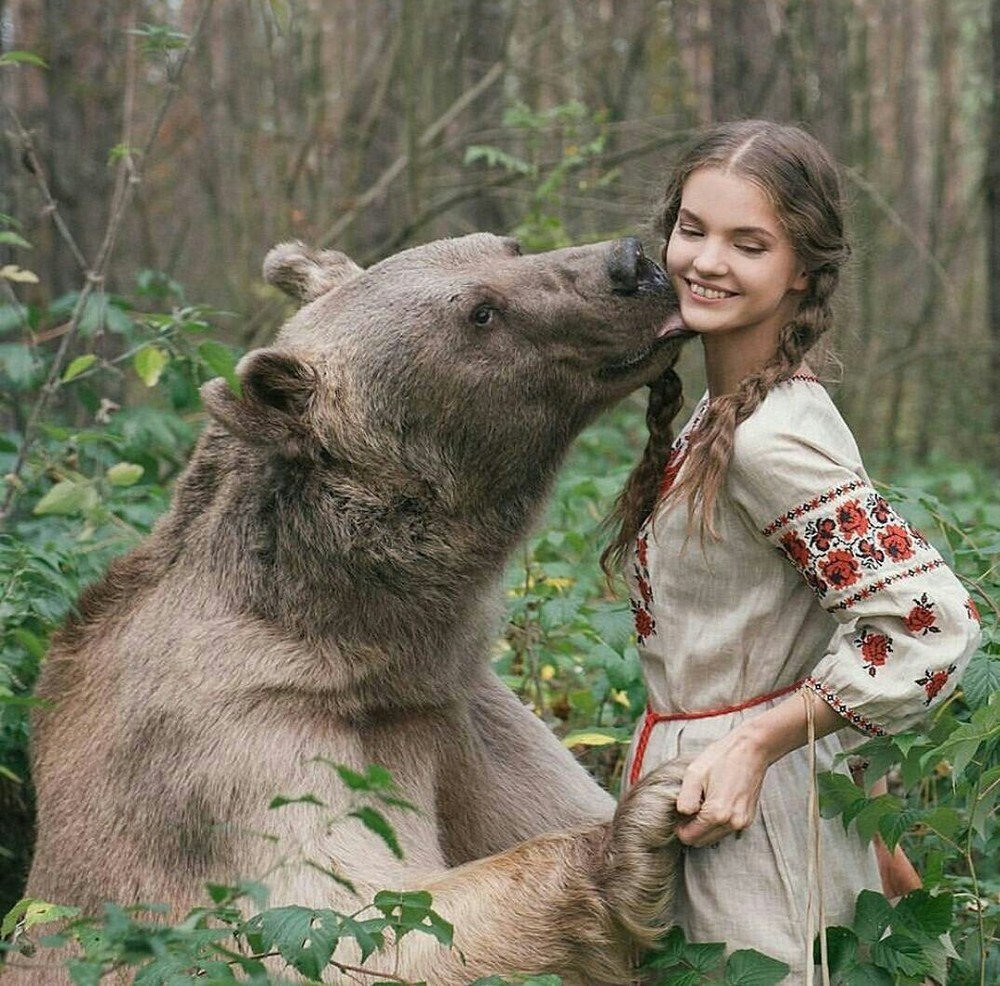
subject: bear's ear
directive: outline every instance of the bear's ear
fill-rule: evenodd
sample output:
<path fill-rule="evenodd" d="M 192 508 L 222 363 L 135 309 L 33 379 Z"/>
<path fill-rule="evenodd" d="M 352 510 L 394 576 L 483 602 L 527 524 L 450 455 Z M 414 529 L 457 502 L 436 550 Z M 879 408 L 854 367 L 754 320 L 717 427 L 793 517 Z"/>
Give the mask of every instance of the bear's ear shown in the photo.
<path fill-rule="evenodd" d="M 265 280 L 304 304 L 316 299 L 363 272 L 361 268 L 342 252 L 332 250 L 314 251 L 299 242 L 289 242 L 274 246 L 264 259 L 263 272 Z"/>
<path fill-rule="evenodd" d="M 257 349 L 245 355 L 236 366 L 241 392 L 238 396 L 222 377 L 205 382 L 200 391 L 205 409 L 232 434 L 251 443 L 273 447 L 286 457 L 295 458 L 306 456 L 317 446 L 317 437 L 313 431 L 310 419 L 310 406 L 318 386 L 318 375 L 313 366 L 292 352 L 274 349 Z"/>

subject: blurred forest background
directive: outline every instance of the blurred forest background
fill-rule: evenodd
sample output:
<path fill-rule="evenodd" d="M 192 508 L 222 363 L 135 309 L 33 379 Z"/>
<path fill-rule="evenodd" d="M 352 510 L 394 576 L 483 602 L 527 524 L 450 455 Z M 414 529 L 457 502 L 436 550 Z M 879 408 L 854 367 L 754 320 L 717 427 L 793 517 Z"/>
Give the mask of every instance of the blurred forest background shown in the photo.
<path fill-rule="evenodd" d="M 999 29 L 993 0 L 483 0 L 218 1 L 210 6 L 203 33 L 142 171 L 104 284 L 118 290 L 141 268 L 165 272 L 196 298 L 240 315 L 225 331 L 245 347 L 268 339 L 283 312 L 280 301 L 263 292 L 258 267 L 267 247 L 287 237 L 339 248 L 366 264 L 415 242 L 482 229 L 508 231 L 534 217 L 530 246 L 537 248 L 635 230 L 647 218 L 675 150 L 694 128 L 712 121 L 752 115 L 801 122 L 818 135 L 843 164 L 850 199 L 854 265 L 845 290 L 838 347 L 845 366 L 837 397 L 866 452 L 925 462 L 937 452 L 978 461 L 1000 462 L 1000 233 L 1000 131 L 990 39 Z M 3 75 L 4 96 L 33 136 L 54 197 L 87 258 L 100 246 L 114 189 L 113 149 L 122 145 L 124 110 L 144 135 L 176 64 L 180 42 L 143 25 L 168 24 L 189 33 L 205 6 L 200 0 L 0 0 L 2 48 L 36 51 L 50 68 Z M 0 148 L 0 209 L 21 221 L 42 284 L 21 294 L 54 297 L 77 288 L 81 269 L 41 205 L 17 138 Z M 129 42 L 162 57 L 130 62 Z"/>
<path fill-rule="evenodd" d="M 820 136 L 843 166 L 854 255 L 840 294 L 839 356 L 826 375 L 875 477 L 895 482 L 888 494 L 933 541 L 963 580 L 982 616 L 984 640 L 956 693 L 921 731 L 879 741 L 868 754 L 880 772 L 895 764 L 891 793 L 871 800 L 836 775 L 820 776 L 822 810 L 907 849 L 925 882 L 893 912 L 878 894 L 859 901 L 855 925 L 838 931 L 836 984 L 918 984 L 948 968 L 952 986 L 1000 982 L 1000 286 L 1000 0 L 37 0 L 0 0 L 0 844 L 0 915 L 20 897 L 32 847 L 33 802 L 27 753 L 30 692 L 51 635 L 86 585 L 156 522 L 204 421 L 197 387 L 270 339 L 290 307 L 259 275 L 264 252 L 282 239 L 342 249 L 364 265 L 417 242 L 484 229 L 518 235 L 528 251 L 640 232 L 657 254 L 661 238 L 647 223 L 675 153 L 697 128 L 713 121 L 756 116 L 799 122 Z M 508 620 L 496 645 L 495 669 L 613 791 L 644 693 L 631 612 L 598 571 L 600 523 L 645 441 L 641 392 L 582 434 L 558 483 L 548 516 L 507 575 Z M 168 933 L 111 910 L 99 937 L 78 926 L 81 982 L 96 983 L 108 969 L 151 962 L 147 983 L 231 982 L 232 962 L 206 944 L 206 921 L 246 933 L 239 888 L 222 888 L 211 907 Z M 722 959 L 722 945 L 694 948 L 672 939 L 657 983 L 700 984 Z M 21 903 L 0 931 L 42 924 L 67 912 Z M 700 351 L 692 344 L 681 361 L 691 407 L 701 390 Z M 776 983 L 781 976 L 762 960 L 749 980 L 726 967 L 726 982 Z M 286 961 L 303 975 L 317 972 L 300 939 Z"/>

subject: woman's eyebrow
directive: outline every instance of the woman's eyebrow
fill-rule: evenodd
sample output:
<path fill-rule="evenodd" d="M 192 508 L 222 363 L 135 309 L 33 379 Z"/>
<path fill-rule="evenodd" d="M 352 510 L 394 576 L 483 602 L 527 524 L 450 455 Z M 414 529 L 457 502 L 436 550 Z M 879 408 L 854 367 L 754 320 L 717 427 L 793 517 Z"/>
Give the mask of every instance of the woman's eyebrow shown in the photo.
<path fill-rule="evenodd" d="M 776 239 L 775 235 L 764 227 L 749 226 L 734 228 L 731 232 L 736 235 L 753 235 L 770 240 Z M 701 219 L 689 209 L 681 208 L 678 214 L 682 219 L 704 225 Z"/>

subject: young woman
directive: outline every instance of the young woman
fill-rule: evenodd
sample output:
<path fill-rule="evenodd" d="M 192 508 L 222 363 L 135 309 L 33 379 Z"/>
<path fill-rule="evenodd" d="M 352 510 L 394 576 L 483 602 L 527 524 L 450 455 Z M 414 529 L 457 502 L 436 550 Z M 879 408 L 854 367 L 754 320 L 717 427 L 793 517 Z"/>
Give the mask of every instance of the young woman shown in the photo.
<path fill-rule="evenodd" d="M 850 431 L 805 359 L 831 323 L 830 301 L 849 250 L 843 232 L 841 193 L 835 166 L 819 143 L 797 128 L 757 120 L 721 125 L 704 134 L 686 153 L 667 187 L 659 223 L 666 239 L 663 261 L 679 295 L 682 318 L 703 344 L 709 390 L 672 446 L 669 422 L 680 406 L 680 382 L 670 373 L 653 387 L 647 414 L 651 441 L 616 505 L 617 535 L 602 561 L 625 566 L 650 705 L 637 728 L 625 774 L 629 785 L 668 757 L 690 756 L 677 807 L 688 819 L 677 831 L 687 850 L 675 920 L 693 941 L 726 941 L 731 948 L 753 947 L 790 963 L 790 982 L 801 982 L 812 949 L 805 918 L 809 897 L 809 728 L 814 729 L 817 770 L 831 770 L 843 744 L 911 727 L 949 694 L 980 640 L 975 605 L 933 547 L 872 488 Z M 820 824 L 825 867 L 821 875 L 826 925 L 850 925 L 857 892 L 881 887 L 873 851 L 836 819 Z M 905 858 L 886 858 L 885 876 L 905 876 Z"/>

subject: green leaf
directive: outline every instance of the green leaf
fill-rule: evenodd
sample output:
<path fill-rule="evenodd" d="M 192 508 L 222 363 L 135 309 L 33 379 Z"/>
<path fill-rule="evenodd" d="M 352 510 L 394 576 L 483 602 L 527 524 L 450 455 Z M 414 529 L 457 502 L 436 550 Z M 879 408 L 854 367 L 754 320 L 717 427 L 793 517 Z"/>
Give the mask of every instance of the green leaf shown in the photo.
<path fill-rule="evenodd" d="M 134 485 L 143 476 L 144 468 L 140 465 L 128 462 L 120 462 L 106 469 L 106 478 L 113 487 L 126 487 Z"/>
<path fill-rule="evenodd" d="M 892 925 L 895 929 L 908 931 L 916 937 L 935 940 L 950 929 L 952 924 L 953 900 L 951 893 L 942 893 L 936 896 L 931 895 L 928 891 L 920 889 L 907 894 L 895 906 Z"/>
<path fill-rule="evenodd" d="M 844 986 L 893 986 L 893 977 L 882 969 L 868 964 L 855 966 L 846 970 L 839 982 Z"/>
<path fill-rule="evenodd" d="M 986 705 L 991 695 L 1000 691 L 1000 658 L 980 650 L 974 655 L 962 676 L 961 687 L 965 698 L 970 707 L 974 709 Z"/>
<path fill-rule="evenodd" d="M 894 851 L 904 833 L 923 818 L 928 813 L 924 810 L 910 808 L 896 813 L 885 815 L 879 820 L 878 829 L 890 852 Z"/>
<path fill-rule="evenodd" d="M 866 800 L 863 794 L 851 778 L 843 774 L 835 772 L 822 772 L 817 775 L 820 798 L 821 815 L 825 818 L 831 818 L 841 814 L 848 810 L 857 811 L 859 801 L 863 804 Z"/>
<path fill-rule="evenodd" d="M 315 910 L 298 906 L 288 906 L 265 911 L 249 919 L 244 926 L 245 932 L 258 936 L 265 951 L 277 950 L 288 964 L 311 980 L 319 980 L 329 961 L 338 942 L 340 923 L 336 914 L 329 910 Z"/>
<path fill-rule="evenodd" d="M 848 928 L 837 926 L 826 927 L 826 942 L 830 971 L 835 974 L 853 965 L 857 956 L 858 946 L 858 938 L 854 931 Z M 821 952 L 820 941 L 818 936 L 814 942 L 813 954 L 816 965 L 821 963 Z"/>
<path fill-rule="evenodd" d="M 568 733 L 562 740 L 563 745 L 569 748 L 578 745 L 589 747 L 609 745 L 626 741 L 617 731 L 610 729 L 591 728 Z"/>
<path fill-rule="evenodd" d="M 90 961 L 82 960 L 73 960 L 66 965 L 71 980 L 74 986 L 99 986 L 105 969 L 105 964 L 99 960 Z"/>
<path fill-rule="evenodd" d="M 4 278 L 15 283 L 28 283 L 35 284 L 39 283 L 39 278 L 34 272 L 19 267 L 13 264 L 8 264 L 0 267 L 0 277 Z"/>
<path fill-rule="evenodd" d="M 430 935 L 446 946 L 451 946 L 453 938 L 453 926 L 431 909 L 432 897 L 427 891 L 379 891 L 373 899 L 374 906 L 384 914 L 389 926 L 394 930 L 397 941 L 410 931 L 419 931 Z"/>
<path fill-rule="evenodd" d="M 893 908 L 882 894 L 868 890 L 862 890 L 857 897 L 854 918 L 852 924 L 852 929 L 861 940 L 868 943 L 874 943 L 880 939 L 892 921 Z"/>
<path fill-rule="evenodd" d="M 8 245 L 28 249 L 32 249 L 32 244 L 17 233 L 9 230 L 0 231 L 0 245 Z"/>
<path fill-rule="evenodd" d="M 236 359 L 230 349 L 223 345 L 212 340 L 207 340 L 198 346 L 198 352 L 207 367 L 216 374 L 224 378 L 232 391 L 238 396 L 241 394 L 241 384 L 235 371 Z"/>
<path fill-rule="evenodd" d="M 19 924 L 25 929 L 38 925 L 75 917 L 81 913 L 79 908 L 54 904 L 32 898 L 23 898 L 8 911 L 0 925 L 0 937 L 8 938 Z"/>
<path fill-rule="evenodd" d="M 145 346 L 134 355 L 133 366 L 137 374 L 147 387 L 154 387 L 170 360 L 169 355 L 161 349 L 155 346 Z"/>
<path fill-rule="evenodd" d="M 363 806 L 348 812 L 349 817 L 358 818 L 367 829 L 379 836 L 397 858 L 402 859 L 403 853 L 393 827 L 379 811 L 369 806 Z"/>
<path fill-rule="evenodd" d="M 902 802 L 896 797 L 889 795 L 883 795 L 867 802 L 856 815 L 856 824 L 859 837 L 865 842 L 869 842 L 874 834 L 878 830 L 882 820 L 887 816 L 897 814 L 902 810 Z"/>
<path fill-rule="evenodd" d="M 733 952 L 726 963 L 724 981 L 729 986 L 775 986 L 788 975 L 789 966 L 785 963 L 765 955 L 752 949 L 741 949 Z"/>
<path fill-rule="evenodd" d="M 20 64 L 28 64 L 47 69 L 48 65 L 41 57 L 31 52 L 20 50 L 13 50 L 0 55 L 0 66 Z"/>
<path fill-rule="evenodd" d="M 382 919 L 371 919 L 360 922 L 349 916 L 341 915 L 341 936 L 354 938 L 360 948 L 362 961 L 366 961 L 369 956 L 384 946 L 384 938 L 381 932 L 385 925 Z"/>
<path fill-rule="evenodd" d="M 86 482 L 66 479 L 59 482 L 54 486 L 35 504 L 32 512 L 36 515 L 73 515 L 82 513 L 94 507 L 98 502 L 98 496 L 92 485 Z"/>
<path fill-rule="evenodd" d="M 725 943 L 688 943 L 684 948 L 683 960 L 700 972 L 707 972 L 715 968 L 721 960 L 725 952 Z"/>
<path fill-rule="evenodd" d="M 97 362 L 98 357 L 94 354 L 87 354 L 74 358 L 67 367 L 62 376 L 62 381 L 67 383 L 84 372 Z"/>
<path fill-rule="evenodd" d="M 304 804 L 325 807 L 325 803 L 313 794 L 309 793 L 299 796 L 288 796 L 278 795 L 274 797 L 267 807 L 270 809 L 277 809 L 292 804 Z"/>
<path fill-rule="evenodd" d="M 923 975 L 931 971 L 931 963 L 920 944 L 909 937 L 899 934 L 891 935 L 871 945 L 871 956 L 874 963 L 891 973 L 914 977 Z"/>

